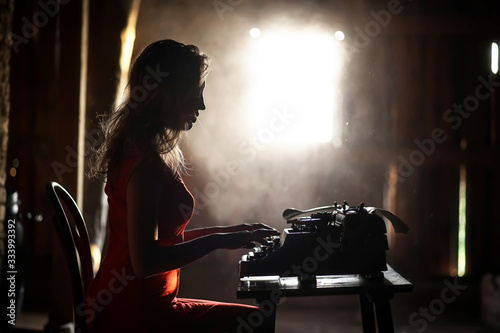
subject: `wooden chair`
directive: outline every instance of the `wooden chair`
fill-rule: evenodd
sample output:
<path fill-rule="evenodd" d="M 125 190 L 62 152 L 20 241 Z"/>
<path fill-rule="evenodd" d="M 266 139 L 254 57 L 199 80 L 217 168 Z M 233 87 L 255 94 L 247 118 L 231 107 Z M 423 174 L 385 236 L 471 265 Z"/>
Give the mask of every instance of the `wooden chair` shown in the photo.
<path fill-rule="evenodd" d="M 88 286 L 93 278 L 93 268 L 89 238 L 85 222 L 81 213 L 76 203 L 69 193 L 59 184 L 55 182 L 49 182 L 46 187 L 47 192 L 55 210 L 55 216 L 54 221 L 57 232 L 63 246 L 63 250 L 69 267 L 71 278 L 73 293 L 73 301 L 75 321 L 75 332 L 87 333 L 86 316 L 83 307 L 85 294 Z"/>

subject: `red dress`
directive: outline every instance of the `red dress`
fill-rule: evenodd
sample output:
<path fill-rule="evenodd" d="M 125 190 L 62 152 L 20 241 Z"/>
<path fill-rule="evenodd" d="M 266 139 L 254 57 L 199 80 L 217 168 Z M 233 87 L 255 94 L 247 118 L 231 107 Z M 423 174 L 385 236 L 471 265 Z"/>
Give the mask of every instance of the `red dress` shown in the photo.
<path fill-rule="evenodd" d="M 108 249 L 97 274 L 88 289 L 85 301 L 85 308 L 89 330 L 94 333 L 117 332 L 214 332 L 218 333 L 227 332 L 248 331 L 248 318 L 258 318 L 262 316 L 256 307 L 237 304 L 178 298 L 180 268 L 143 279 L 137 278 L 132 268 L 129 250 L 127 223 L 127 185 L 134 168 L 134 159 L 130 158 L 122 166 L 115 181 L 106 185 L 105 191 L 108 197 L 109 209 L 109 225 L 110 231 Z M 184 230 L 192 215 L 195 201 L 179 175 L 175 178 L 167 175 L 161 181 L 163 186 L 158 223 L 158 243 L 167 246 L 183 242 Z"/>

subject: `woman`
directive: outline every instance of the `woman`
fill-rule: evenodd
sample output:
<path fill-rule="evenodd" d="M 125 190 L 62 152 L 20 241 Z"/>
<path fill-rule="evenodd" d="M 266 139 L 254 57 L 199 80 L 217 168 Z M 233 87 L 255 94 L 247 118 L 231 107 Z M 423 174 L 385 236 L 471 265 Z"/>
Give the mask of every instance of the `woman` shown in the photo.
<path fill-rule="evenodd" d="M 149 45 L 136 60 L 130 72 L 127 100 L 115 111 L 104 124 L 105 141 L 96 153 L 92 171 L 94 175 L 105 173 L 107 177 L 105 191 L 108 196 L 110 236 L 106 255 L 94 280 L 88 290 L 85 304 L 89 327 L 92 332 L 236 332 L 238 325 L 259 308 L 244 305 L 177 298 L 180 267 L 196 260 L 217 249 L 235 249 L 248 246 L 278 232 L 262 224 L 252 224 L 184 230 L 194 210 L 194 199 L 185 186 L 180 175 L 184 167 L 184 159 L 178 144 L 183 131 L 191 129 L 200 111 L 205 109 L 203 94 L 208 67 L 208 58 L 192 45 L 186 45 L 170 40 L 162 40 Z"/>

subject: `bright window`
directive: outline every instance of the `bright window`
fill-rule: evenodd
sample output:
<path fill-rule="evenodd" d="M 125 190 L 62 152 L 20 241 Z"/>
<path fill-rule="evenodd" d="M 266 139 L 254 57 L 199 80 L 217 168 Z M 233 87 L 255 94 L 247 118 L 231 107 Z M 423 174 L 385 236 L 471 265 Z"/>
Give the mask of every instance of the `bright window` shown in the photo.
<path fill-rule="evenodd" d="M 250 119 L 257 130 L 268 125 L 272 118 L 279 113 L 288 115 L 288 121 L 279 126 L 280 132 L 276 136 L 276 141 L 283 142 L 332 142 L 340 145 L 340 121 L 338 112 L 340 104 L 339 80 L 343 63 L 341 43 L 333 34 L 328 34 L 314 29 L 288 30 L 283 29 L 270 32 L 262 30 L 260 36 L 253 40 L 250 57 L 252 82 L 251 86 L 255 87 L 252 95 L 253 111 Z"/>

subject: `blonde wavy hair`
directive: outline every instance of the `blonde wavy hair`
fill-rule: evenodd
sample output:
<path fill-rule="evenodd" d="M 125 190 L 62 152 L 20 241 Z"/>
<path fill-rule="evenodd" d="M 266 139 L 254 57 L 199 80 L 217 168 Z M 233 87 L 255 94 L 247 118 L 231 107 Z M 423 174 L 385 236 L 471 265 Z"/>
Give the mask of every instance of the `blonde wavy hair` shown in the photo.
<path fill-rule="evenodd" d="M 208 73 L 209 63 L 208 55 L 203 54 L 195 45 L 187 45 L 171 40 L 161 40 L 148 45 L 137 58 L 131 68 L 124 102 L 113 112 L 101 119 L 101 126 L 104 136 L 104 140 L 100 146 L 95 149 L 91 158 L 89 176 L 94 177 L 103 174 L 110 176 L 131 153 L 136 153 L 140 161 L 147 160 L 160 156 L 173 174 L 185 168 L 185 160 L 179 144 L 184 129 L 180 128 L 182 104 L 189 98 L 188 93 L 194 85 L 198 85 Z"/>

